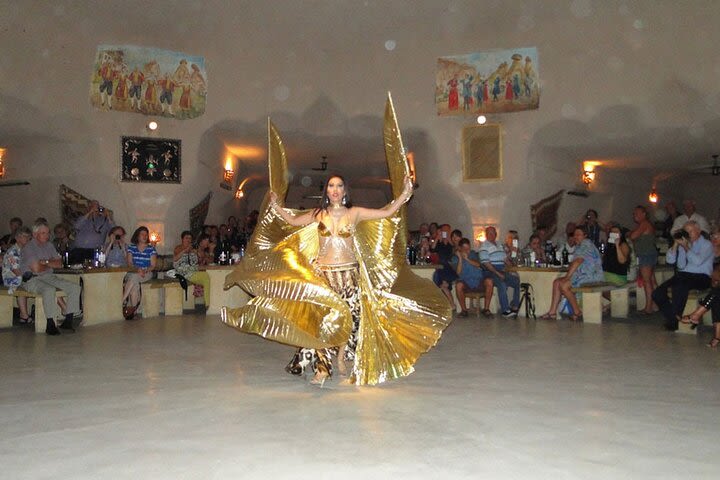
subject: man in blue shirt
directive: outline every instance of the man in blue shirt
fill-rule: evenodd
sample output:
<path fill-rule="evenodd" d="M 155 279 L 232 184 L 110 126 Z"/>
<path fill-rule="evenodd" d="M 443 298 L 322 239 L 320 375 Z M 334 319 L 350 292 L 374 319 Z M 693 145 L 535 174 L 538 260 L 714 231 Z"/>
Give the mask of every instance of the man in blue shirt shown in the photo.
<path fill-rule="evenodd" d="M 516 317 L 519 303 L 520 286 L 519 277 L 505 273 L 506 259 L 506 255 L 502 244 L 497 241 L 497 230 L 491 226 L 486 228 L 486 236 L 487 240 L 480 245 L 480 260 L 485 271 L 485 277 L 491 279 L 498 292 L 498 299 L 502 311 L 502 315 L 506 317 Z M 513 293 L 512 309 L 508 298 L 507 291 L 508 287 L 513 288 Z M 486 305 L 489 305 L 489 300 L 486 295 Z"/>
<path fill-rule="evenodd" d="M 684 224 L 683 230 L 688 236 L 682 236 L 677 233 L 673 235 L 673 244 L 666 254 L 666 263 L 676 265 L 677 273 L 671 278 L 656 288 L 652 295 L 653 299 L 658 306 L 666 321 L 665 328 L 670 331 L 678 330 L 678 322 L 684 310 L 689 291 L 694 289 L 703 290 L 710 288 L 714 254 L 712 243 L 701 235 L 701 227 L 696 221 L 690 221 Z M 668 299 L 668 288 L 672 288 L 672 300 Z"/>
<path fill-rule="evenodd" d="M 458 278 L 456 285 L 456 292 L 461 309 L 461 312 L 457 315 L 460 317 L 468 317 L 468 312 L 466 306 L 466 301 L 465 292 L 477 291 L 481 288 L 484 281 L 484 275 L 477 252 L 472 251 L 470 247 L 470 241 L 466 238 L 462 238 L 459 242 L 458 248 L 456 253 L 450 260 L 450 264 L 456 271 Z"/>

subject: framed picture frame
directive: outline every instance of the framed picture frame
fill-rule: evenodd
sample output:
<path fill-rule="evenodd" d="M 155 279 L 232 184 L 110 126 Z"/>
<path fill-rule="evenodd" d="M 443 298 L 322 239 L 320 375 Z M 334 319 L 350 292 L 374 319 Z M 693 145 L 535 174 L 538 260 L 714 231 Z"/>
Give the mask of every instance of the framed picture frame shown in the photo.
<path fill-rule="evenodd" d="M 502 149 L 501 126 L 497 124 L 488 124 L 486 125 L 471 125 L 463 128 L 462 137 L 463 181 L 491 181 L 502 180 Z"/>
<path fill-rule="evenodd" d="M 170 139 L 139 137 L 121 136 L 121 145 L 120 180 L 124 182 L 142 182 L 176 184 L 181 184 L 181 139 Z"/>

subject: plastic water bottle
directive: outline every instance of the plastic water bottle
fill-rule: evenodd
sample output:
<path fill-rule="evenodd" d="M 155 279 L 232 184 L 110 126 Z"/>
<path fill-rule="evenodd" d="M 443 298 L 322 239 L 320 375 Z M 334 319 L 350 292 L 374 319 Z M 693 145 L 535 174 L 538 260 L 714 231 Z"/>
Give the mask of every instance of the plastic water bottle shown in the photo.
<path fill-rule="evenodd" d="M 101 249 L 97 248 L 94 250 L 93 259 L 93 265 L 94 267 L 98 267 L 99 265 L 99 254 L 100 250 Z"/>
<path fill-rule="evenodd" d="M 106 256 L 104 252 L 105 251 L 99 250 L 98 255 L 98 266 L 100 267 L 104 267 L 106 262 Z"/>

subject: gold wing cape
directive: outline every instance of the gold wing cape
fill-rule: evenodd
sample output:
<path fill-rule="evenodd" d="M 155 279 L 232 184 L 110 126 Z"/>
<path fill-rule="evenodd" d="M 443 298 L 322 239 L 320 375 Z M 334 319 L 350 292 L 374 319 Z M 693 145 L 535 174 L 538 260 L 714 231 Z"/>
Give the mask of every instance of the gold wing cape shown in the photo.
<path fill-rule="evenodd" d="M 223 308 L 221 318 L 224 323 L 245 332 L 290 345 L 317 349 L 334 347 L 346 343 L 352 329 L 352 317 L 348 306 L 315 270 L 311 262 L 317 255 L 319 242 L 316 222 L 299 228 L 287 224 L 269 207 L 269 192 L 262 201 L 261 215 L 243 260 L 233 272 L 226 277 L 225 289 L 236 284 L 254 296 L 245 306 L 235 309 Z M 414 364 L 419 356 L 434 346 L 451 320 L 451 308 L 439 289 L 430 281 L 416 276 L 406 263 L 407 221 L 404 206 L 386 219 L 362 221 L 357 225 L 354 240 L 355 255 L 359 263 L 361 312 L 355 363 L 350 380 L 357 385 L 376 384 L 412 373 Z M 388 93 L 384 121 L 384 143 L 393 195 L 396 199 L 402 191 L 404 179 L 409 171 L 391 97 Z M 288 189 L 286 156 L 281 138 L 272 123 L 268 122 L 268 147 L 270 188 L 280 199 L 284 199 Z"/>

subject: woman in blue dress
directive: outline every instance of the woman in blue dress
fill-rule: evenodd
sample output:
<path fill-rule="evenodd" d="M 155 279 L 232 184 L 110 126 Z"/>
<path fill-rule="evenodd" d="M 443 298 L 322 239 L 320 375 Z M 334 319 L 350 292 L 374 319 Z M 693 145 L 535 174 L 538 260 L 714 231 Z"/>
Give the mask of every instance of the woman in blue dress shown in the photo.
<path fill-rule="evenodd" d="M 140 301 L 140 284 L 152 279 L 152 271 L 156 268 L 157 254 L 155 247 L 149 243 L 149 231 L 144 225 L 135 230 L 131 239 L 131 243 L 127 249 L 127 262 L 129 267 L 135 269 L 126 274 L 123 301 L 129 306 L 124 309 L 124 317 L 129 320 L 134 318 L 135 311 Z"/>
<path fill-rule="evenodd" d="M 584 226 L 579 226 L 574 231 L 575 248 L 573 261 L 570 263 L 567 274 L 554 280 L 552 299 L 550 309 L 547 313 L 541 316 L 542 319 L 556 319 L 558 306 L 562 297 L 566 298 L 572 308 L 573 313 L 572 320 L 581 320 L 582 313 L 572 288 L 588 284 L 603 282 L 605 277 L 602 268 L 602 258 L 600 253 L 588 236 Z"/>

